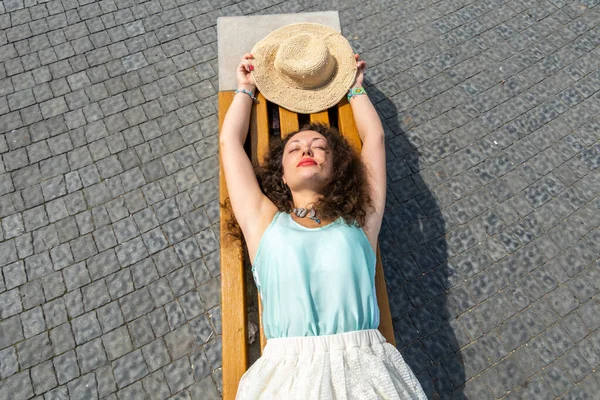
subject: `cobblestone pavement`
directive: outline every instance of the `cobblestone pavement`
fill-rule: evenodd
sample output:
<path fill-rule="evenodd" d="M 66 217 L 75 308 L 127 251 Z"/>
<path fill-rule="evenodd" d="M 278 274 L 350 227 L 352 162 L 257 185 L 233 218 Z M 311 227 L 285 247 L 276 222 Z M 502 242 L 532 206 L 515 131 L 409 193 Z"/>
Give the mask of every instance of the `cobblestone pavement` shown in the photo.
<path fill-rule="evenodd" d="M 599 1 L 527 0 L 298 1 L 134 0 L 5 0 L 0 5 L 0 399 L 54 399 L 219 398 L 220 383 L 220 293 L 218 243 L 217 81 L 216 18 L 223 15 L 339 10 L 344 33 L 369 64 L 367 89 L 386 124 L 389 177 L 388 207 L 380 240 L 399 348 L 431 398 L 593 398 L 600 390 L 600 314 L 598 305 L 600 286 L 600 12 Z"/>

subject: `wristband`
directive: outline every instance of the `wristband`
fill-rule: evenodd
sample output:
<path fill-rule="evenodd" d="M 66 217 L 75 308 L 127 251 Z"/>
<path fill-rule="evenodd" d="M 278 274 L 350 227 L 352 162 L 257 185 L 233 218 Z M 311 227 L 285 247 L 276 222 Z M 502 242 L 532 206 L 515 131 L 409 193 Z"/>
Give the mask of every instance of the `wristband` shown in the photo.
<path fill-rule="evenodd" d="M 257 99 L 252 92 L 245 89 L 236 89 L 235 91 L 236 95 L 238 93 L 244 93 L 248 95 L 253 101 L 256 101 Z"/>
<path fill-rule="evenodd" d="M 351 98 L 358 95 L 365 95 L 367 94 L 364 88 L 362 87 L 354 87 L 350 89 L 347 95 L 348 102 Z"/>

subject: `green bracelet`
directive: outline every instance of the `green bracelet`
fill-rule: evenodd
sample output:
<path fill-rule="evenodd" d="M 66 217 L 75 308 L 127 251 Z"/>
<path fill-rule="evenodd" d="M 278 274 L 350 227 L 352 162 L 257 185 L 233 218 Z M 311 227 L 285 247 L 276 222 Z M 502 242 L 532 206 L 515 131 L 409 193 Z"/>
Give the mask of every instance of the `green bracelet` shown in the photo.
<path fill-rule="evenodd" d="M 243 93 L 249 96 L 253 101 L 257 101 L 256 95 L 255 97 L 253 93 L 254 92 L 244 89 L 236 89 L 235 92 L 235 94 L 239 93 Z"/>
<path fill-rule="evenodd" d="M 361 95 L 365 95 L 367 94 L 364 88 L 362 87 L 354 87 L 350 89 L 347 95 L 348 102 L 354 96 Z"/>

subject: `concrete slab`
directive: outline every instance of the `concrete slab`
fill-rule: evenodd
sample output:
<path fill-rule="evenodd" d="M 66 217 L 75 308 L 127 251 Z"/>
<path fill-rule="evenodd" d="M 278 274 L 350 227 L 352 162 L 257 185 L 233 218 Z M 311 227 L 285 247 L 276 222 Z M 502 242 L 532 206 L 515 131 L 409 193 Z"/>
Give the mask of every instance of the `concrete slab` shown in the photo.
<path fill-rule="evenodd" d="M 339 15 L 337 11 L 299 13 L 291 14 L 276 14 L 252 16 L 226 17 L 217 18 L 218 46 L 219 91 L 236 90 L 236 81 L 235 70 L 242 56 L 251 51 L 255 44 L 271 32 L 283 26 L 294 23 L 307 22 L 318 23 L 329 26 L 341 33 Z"/>

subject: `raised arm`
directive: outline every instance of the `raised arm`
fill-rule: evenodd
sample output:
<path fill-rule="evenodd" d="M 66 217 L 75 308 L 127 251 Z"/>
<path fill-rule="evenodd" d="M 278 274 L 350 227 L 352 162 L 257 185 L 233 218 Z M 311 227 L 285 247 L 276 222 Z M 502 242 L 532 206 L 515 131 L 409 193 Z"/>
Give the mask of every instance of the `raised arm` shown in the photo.
<path fill-rule="evenodd" d="M 246 238 L 256 224 L 265 209 L 274 207 L 272 203 L 261 191 L 251 162 L 244 149 L 244 145 L 248 132 L 252 103 L 252 99 L 247 93 L 237 92 L 228 110 L 221 129 L 219 140 L 219 147 L 228 191 L 233 212 Z M 253 57 L 246 53 L 237 69 L 238 90 L 245 90 L 255 95 L 255 86 L 250 72 L 252 68 L 250 61 Z"/>
<path fill-rule="evenodd" d="M 371 190 L 371 196 L 375 210 L 367 215 L 366 223 L 363 228 L 372 245 L 376 248 L 378 236 L 381 226 L 386 199 L 386 157 L 383 127 L 379 117 L 372 103 L 367 95 L 351 96 L 350 102 L 358 132 L 362 142 L 361 158 L 367 169 Z M 366 62 L 357 60 L 359 55 L 355 55 L 357 61 L 358 71 L 354 87 L 362 87 Z"/>

